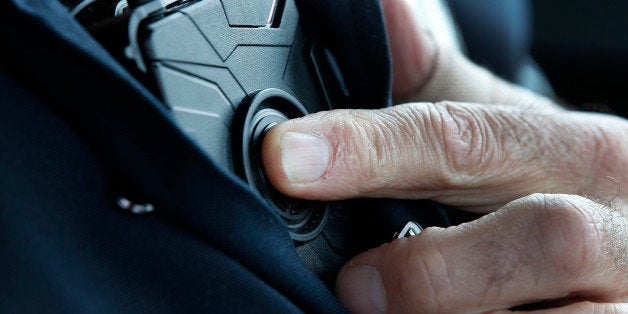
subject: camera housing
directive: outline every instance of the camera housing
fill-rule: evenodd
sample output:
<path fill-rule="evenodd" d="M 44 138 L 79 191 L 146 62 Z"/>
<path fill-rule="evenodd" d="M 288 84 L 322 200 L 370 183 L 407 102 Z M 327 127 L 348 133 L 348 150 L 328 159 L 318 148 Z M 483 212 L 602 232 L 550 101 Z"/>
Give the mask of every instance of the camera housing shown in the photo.
<path fill-rule="evenodd" d="M 132 62 L 127 64 L 161 99 L 175 122 L 213 161 L 242 178 L 261 196 L 284 223 L 303 262 L 322 279 L 331 282 L 342 265 L 351 257 L 366 248 L 363 237 L 359 236 L 360 219 L 353 216 L 346 204 L 297 200 L 283 195 L 274 189 L 265 176 L 261 161 L 260 149 L 263 136 L 275 125 L 284 121 L 320 111 L 346 107 L 349 101 L 348 92 L 333 55 L 318 42 L 306 34 L 294 0 L 204 0 L 192 1 L 158 0 L 131 2 L 127 13 L 120 17 L 128 26 L 128 45 L 124 49 L 124 57 Z"/>
<path fill-rule="evenodd" d="M 449 225 L 448 217 L 439 205 L 430 201 L 356 200 L 336 202 L 318 202 L 293 199 L 279 193 L 269 182 L 262 167 L 260 146 L 264 136 L 275 124 L 319 111 L 342 108 L 380 108 L 391 104 L 392 65 L 380 0 L 110 0 L 76 17 L 105 48 L 139 81 L 159 97 L 172 120 L 215 164 L 237 175 L 257 193 L 284 224 L 304 265 L 331 287 L 340 268 L 354 255 L 390 241 L 410 220 L 424 225 Z M 209 186 L 199 193 L 211 193 L 215 187 Z"/>

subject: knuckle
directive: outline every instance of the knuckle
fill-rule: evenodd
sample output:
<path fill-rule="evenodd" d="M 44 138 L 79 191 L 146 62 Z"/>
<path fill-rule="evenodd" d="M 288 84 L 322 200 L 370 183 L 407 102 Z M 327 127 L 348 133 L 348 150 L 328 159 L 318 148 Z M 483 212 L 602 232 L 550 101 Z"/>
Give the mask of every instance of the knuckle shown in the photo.
<path fill-rule="evenodd" d="M 357 116 L 356 123 L 358 123 L 362 132 L 364 145 L 361 151 L 364 158 L 368 159 L 368 163 L 372 171 L 369 174 L 369 178 L 374 184 L 378 186 L 384 183 L 387 177 L 386 172 L 389 171 L 391 166 L 398 165 L 398 157 L 399 151 L 398 138 L 393 136 L 394 130 L 401 130 L 404 128 L 396 124 L 391 126 L 389 122 L 381 117 L 384 117 L 380 111 L 375 111 L 363 116 Z M 383 174 L 381 169 L 385 169 Z M 366 150 L 363 148 L 369 148 Z"/>
<path fill-rule="evenodd" d="M 620 183 L 628 181 L 628 172 L 622 171 L 628 168 L 628 144 L 625 137 L 628 132 L 628 120 L 620 120 L 615 118 L 603 117 L 604 118 L 597 117 L 594 123 L 589 123 L 593 126 L 587 138 L 587 146 L 588 150 L 583 153 L 593 157 L 589 167 L 584 168 L 589 170 L 587 177 L 593 179 L 601 177 L 606 180 L 610 174 Z M 619 190 L 617 196 L 628 196 L 626 193 Z M 590 186 L 595 183 L 588 181 L 585 186 Z M 622 176 L 622 172 L 627 174 Z"/>
<path fill-rule="evenodd" d="M 360 194 L 366 194 L 371 191 L 381 189 L 393 184 L 406 173 L 404 169 L 410 164 L 416 162 L 417 147 L 420 142 L 417 138 L 417 116 L 410 110 L 404 110 L 404 108 L 392 108 L 385 110 L 368 111 L 364 110 L 353 110 L 338 118 L 337 122 L 333 127 L 338 128 L 332 132 L 340 135 L 338 151 L 345 155 L 338 159 L 348 162 L 345 167 L 352 170 L 349 175 L 360 182 Z"/>
<path fill-rule="evenodd" d="M 491 164 L 496 160 L 500 151 L 497 139 L 496 130 L 487 118 L 486 113 L 478 107 L 461 105 L 447 102 L 435 104 L 434 110 L 430 111 L 430 120 L 434 121 L 436 139 L 439 143 L 444 163 L 443 181 L 447 186 L 458 186 L 466 182 L 491 168 Z"/>
<path fill-rule="evenodd" d="M 356 180 L 355 182 L 369 182 L 367 179 L 373 177 L 373 172 L 377 161 L 376 152 L 377 148 L 375 143 L 380 140 L 372 138 L 373 132 L 369 132 L 373 127 L 368 113 L 360 110 L 342 110 L 328 113 L 333 116 L 330 121 L 326 126 L 330 133 L 331 141 L 333 143 L 335 155 L 333 158 L 337 168 L 343 169 L 344 174 Z"/>
<path fill-rule="evenodd" d="M 603 210 L 599 205 L 579 196 L 567 195 L 556 195 L 536 194 L 536 198 L 541 201 L 542 206 L 536 207 L 534 212 L 542 235 L 548 235 L 544 238 L 548 241 L 544 246 L 557 262 L 567 278 L 583 278 L 598 273 L 604 249 L 604 234 L 598 216 L 595 211 Z"/>

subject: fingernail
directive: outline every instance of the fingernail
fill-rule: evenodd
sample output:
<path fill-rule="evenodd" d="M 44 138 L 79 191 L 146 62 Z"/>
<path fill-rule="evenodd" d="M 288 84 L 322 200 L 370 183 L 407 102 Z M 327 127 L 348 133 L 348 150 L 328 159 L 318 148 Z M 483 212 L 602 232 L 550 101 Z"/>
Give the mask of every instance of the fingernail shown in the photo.
<path fill-rule="evenodd" d="M 337 285 L 338 295 L 340 299 L 350 312 L 361 313 L 385 313 L 387 306 L 385 296 L 385 292 L 381 277 L 376 268 L 369 266 L 359 266 L 355 267 L 350 267 L 342 272 L 339 277 Z"/>
<path fill-rule="evenodd" d="M 293 183 L 308 183 L 313 182 L 321 178 L 329 166 L 331 158 L 331 150 L 328 143 L 324 139 L 308 134 L 292 132 L 287 132 L 282 135 L 280 142 L 282 165 L 284 172 L 289 180 Z"/>

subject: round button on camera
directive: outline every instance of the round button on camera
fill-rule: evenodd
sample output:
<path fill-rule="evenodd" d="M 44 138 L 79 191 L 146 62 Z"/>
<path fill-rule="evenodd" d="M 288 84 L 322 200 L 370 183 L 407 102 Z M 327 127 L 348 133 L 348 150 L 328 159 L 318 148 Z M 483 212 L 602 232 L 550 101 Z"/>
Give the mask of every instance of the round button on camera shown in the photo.
<path fill-rule="evenodd" d="M 264 197 L 286 225 L 293 240 L 300 242 L 307 242 L 317 237 L 323 230 L 329 214 L 329 204 L 325 202 L 320 202 L 300 200 L 288 197 L 278 192 L 270 183 L 264 172 L 261 156 L 261 145 L 264 137 L 269 130 L 276 125 L 287 120 L 302 117 L 308 113 L 300 102 L 288 93 L 278 89 L 266 89 L 255 94 L 244 100 L 237 110 L 233 126 L 233 147 L 234 165 L 238 174 L 247 181 L 250 186 Z"/>

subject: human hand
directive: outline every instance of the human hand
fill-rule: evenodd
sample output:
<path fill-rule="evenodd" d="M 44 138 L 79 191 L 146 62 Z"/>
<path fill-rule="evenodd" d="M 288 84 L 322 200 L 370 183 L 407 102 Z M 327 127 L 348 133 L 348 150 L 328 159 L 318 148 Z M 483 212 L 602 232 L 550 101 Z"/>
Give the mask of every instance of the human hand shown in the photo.
<path fill-rule="evenodd" d="M 280 191 L 294 197 L 316 200 L 331 200 L 362 197 L 429 198 L 445 204 L 480 213 L 496 211 L 470 223 L 445 229 L 429 228 L 416 237 L 398 240 L 355 257 L 340 273 L 337 282 L 338 296 L 352 312 L 482 312 L 506 310 L 514 306 L 544 300 L 557 300 L 548 304 L 555 312 L 627 311 L 628 293 L 628 188 L 628 121 L 616 117 L 563 110 L 549 100 L 501 81 L 456 53 L 437 47 L 419 27 L 407 27 L 408 23 L 416 25 L 403 0 L 385 0 L 384 4 L 392 46 L 395 98 L 405 102 L 451 100 L 438 103 L 412 103 L 381 110 L 341 110 L 316 114 L 281 124 L 270 131 L 263 144 L 264 165 L 270 180 Z"/>
<path fill-rule="evenodd" d="M 627 310 L 612 302 L 628 302 L 628 229 L 626 204 L 627 194 L 621 183 L 628 182 L 628 127 L 625 120 L 599 115 L 564 112 L 527 112 L 515 108 L 456 103 L 414 104 L 379 111 L 337 111 L 311 116 L 277 126 L 265 141 L 266 172 L 281 191 L 295 197 L 323 200 L 363 197 L 430 198 L 446 204 L 478 212 L 500 209 L 476 221 L 446 229 L 428 228 L 417 237 L 399 240 L 354 258 L 339 274 L 337 284 L 338 296 L 351 311 L 370 312 L 384 306 L 390 312 L 479 312 L 507 309 L 516 305 L 547 299 L 578 302 L 560 308 L 565 312 Z M 599 203 L 574 195 L 597 196 Z M 535 192 L 552 193 L 522 197 Z"/>

